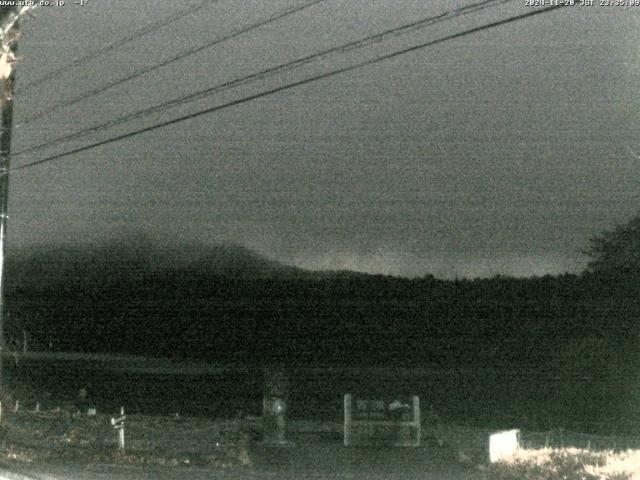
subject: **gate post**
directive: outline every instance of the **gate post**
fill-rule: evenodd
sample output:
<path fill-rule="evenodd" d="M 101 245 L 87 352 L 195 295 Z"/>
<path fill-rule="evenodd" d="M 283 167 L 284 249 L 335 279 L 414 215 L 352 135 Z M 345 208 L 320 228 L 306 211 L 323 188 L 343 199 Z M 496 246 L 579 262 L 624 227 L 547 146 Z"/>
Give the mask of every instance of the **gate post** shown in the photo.
<path fill-rule="evenodd" d="M 350 446 L 351 444 L 352 415 L 352 394 L 345 394 L 344 399 L 344 446 Z"/>
<path fill-rule="evenodd" d="M 264 375 L 263 419 L 262 417 L 263 429 L 263 443 L 271 445 L 287 445 L 286 434 L 286 415 L 288 407 L 289 389 L 289 380 L 285 369 L 281 367 L 275 368 L 265 368 Z"/>

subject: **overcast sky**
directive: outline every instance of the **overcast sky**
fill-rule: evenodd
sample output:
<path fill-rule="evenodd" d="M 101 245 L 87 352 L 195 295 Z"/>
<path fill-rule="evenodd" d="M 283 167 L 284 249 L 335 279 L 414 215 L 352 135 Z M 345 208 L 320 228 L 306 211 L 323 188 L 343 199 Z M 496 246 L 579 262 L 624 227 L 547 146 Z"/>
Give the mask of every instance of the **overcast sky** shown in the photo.
<path fill-rule="evenodd" d="M 588 261 L 581 253 L 591 236 L 629 218 L 638 211 L 640 170 L 640 7 L 568 7 L 483 31 L 352 71 L 15 173 L 11 176 L 9 241 L 14 245 L 89 241 L 143 232 L 165 244 L 237 242 L 277 260 L 313 269 L 345 269 L 413 276 L 431 273 L 439 277 L 550 274 L 581 271 Z M 36 120 L 24 121 L 53 105 L 158 62 L 307 0 L 219 0 L 129 43 L 16 94 L 13 152 L 101 122 L 334 46 L 476 1 L 325 0 L 304 10 Z M 56 68 L 200 2 L 90 0 L 83 8 L 68 0 L 63 7 L 43 7 L 21 25 L 17 86 L 29 84 Z M 313 75 L 532 10 L 523 0 L 516 0 L 338 55 L 292 71 L 36 153 L 13 157 L 14 166 Z"/>

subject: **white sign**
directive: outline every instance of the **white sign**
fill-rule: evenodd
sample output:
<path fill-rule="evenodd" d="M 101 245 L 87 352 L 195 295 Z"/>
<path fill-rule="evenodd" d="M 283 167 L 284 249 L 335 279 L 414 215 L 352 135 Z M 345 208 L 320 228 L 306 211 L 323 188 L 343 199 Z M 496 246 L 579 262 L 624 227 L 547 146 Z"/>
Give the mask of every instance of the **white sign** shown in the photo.
<path fill-rule="evenodd" d="M 520 429 L 513 429 L 495 433 L 489 437 L 489 459 L 491 463 L 507 460 L 513 456 L 519 447 L 519 438 Z"/>

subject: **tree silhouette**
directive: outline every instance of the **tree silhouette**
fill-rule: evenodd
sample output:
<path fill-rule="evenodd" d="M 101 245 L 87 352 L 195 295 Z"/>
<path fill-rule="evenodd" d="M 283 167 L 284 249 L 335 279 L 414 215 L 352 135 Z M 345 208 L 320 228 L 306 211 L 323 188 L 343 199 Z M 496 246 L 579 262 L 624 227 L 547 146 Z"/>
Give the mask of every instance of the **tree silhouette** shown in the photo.
<path fill-rule="evenodd" d="M 592 273 L 617 276 L 640 276 L 640 214 L 638 214 L 626 224 L 617 226 L 612 231 L 606 231 L 590 240 L 590 247 L 584 252 L 592 258 L 588 265 L 587 271 Z"/>

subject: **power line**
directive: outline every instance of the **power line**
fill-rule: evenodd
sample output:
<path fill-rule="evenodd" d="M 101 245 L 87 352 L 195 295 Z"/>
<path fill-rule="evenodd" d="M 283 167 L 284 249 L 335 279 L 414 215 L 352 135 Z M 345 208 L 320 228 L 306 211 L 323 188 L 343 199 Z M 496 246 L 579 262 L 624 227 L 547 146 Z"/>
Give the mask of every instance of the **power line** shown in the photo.
<path fill-rule="evenodd" d="M 19 88 L 17 93 L 23 93 L 36 86 L 55 77 L 68 70 L 88 62 L 101 55 L 116 48 L 138 39 L 186 16 L 197 12 L 210 4 L 216 3 L 221 0 L 205 0 L 196 6 L 182 10 L 174 14 L 136 30 L 129 35 L 113 42 L 106 46 L 84 55 L 74 60 L 69 64 L 57 68 L 37 79 L 24 84 Z"/>
<path fill-rule="evenodd" d="M 339 46 L 328 49 L 245 76 L 175 99 L 167 101 L 155 106 L 127 114 L 112 120 L 33 146 L 17 152 L 13 156 L 34 152 L 53 145 L 80 138 L 94 132 L 153 114 L 185 103 L 203 98 L 247 83 L 263 79 L 310 63 L 331 54 L 343 53 L 367 46 L 390 38 L 408 33 L 442 21 L 448 21 L 463 15 L 474 13 L 495 5 L 515 1 L 513 0 L 483 0 L 476 3 L 450 10 L 435 16 L 428 17 L 347 43 Z"/>
<path fill-rule="evenodd" d="M 468 35 L 517 21 L 562 8 L 568 5 L 561 4 L 556 6 L 551 6 L 531 11 L 530 12 L 469 29 L 434 40 L 358 63 L 350 66 L 344 67 L 268 90 L 220 105 L 206 109 L 157 124 L 103 140 L 78 148 L 15 167 L 4 173 L 2 175 L 58 160 L 74 154 L 126 139 L 161 128 L 255 100 L 287 90 L 374 64 Z"/>
<path fill-rule="evenodd" d="M 26 124 L 66 107 L 70 106 L 111 89 L 126 82 L 142 76 L 153 71 L 171 64 L 195 54 L 201 51 L 237 37 L 243 34 L 283 18 L 294 14 L 326 0 L 313 0 L 305 4 L 289 8 L 281 12 L 275 14 L 265 20 L 258 21 L 247 26 L 233 31 L 228 34 L 203 44 L 180 53 L 155 65 L 139 69 L 128 75 L 117 80 L 108 83 L 103 86 L 90 90 L 71 99 L 56 104 L 27 118 L 21 122 L 22 125 Z"/>

